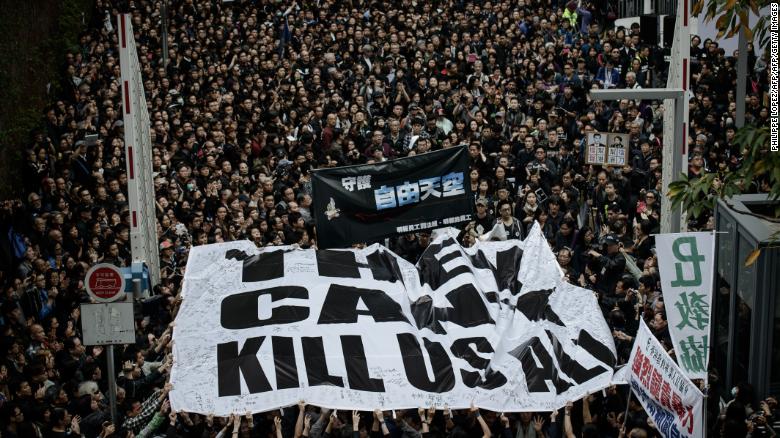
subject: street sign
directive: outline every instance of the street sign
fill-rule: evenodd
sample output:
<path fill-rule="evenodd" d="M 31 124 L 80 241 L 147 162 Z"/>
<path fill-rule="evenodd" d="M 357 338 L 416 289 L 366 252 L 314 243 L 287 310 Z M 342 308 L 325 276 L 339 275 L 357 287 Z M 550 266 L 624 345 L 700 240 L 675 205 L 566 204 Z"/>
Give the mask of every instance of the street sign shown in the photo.
<path fill-rule="evenodd" d="M 114 344 L 135 344 L 134 302 L 117 302 L 90 304 L 81 304 L 81 318 L 83 345 L 106 345 L 107 370 L 113 370 L 108 372 L 109 394 L 109 402 L 112 421 L 116 424 L 117 420 L 116 375 L 114 361 Z M 124 295 L 123 286 L 120 290 Z M 91 278 L 88 273 L 87 278 Z"/>
<path fill-rule="evenodd" d="M 104 263 L 93 266 L 87 273 L 85 279 L 85 286 L 88 293 L 97 303 L 106 303 L 115 301 L 126 297 L 125 288 L 125 279 L 120 269 L 113 265 Z"/>
<path fill-rule="evenodd" d="M 81 316 L 83 339 L 83 345 L 99 345 L 130 344 L 135 343 L 134 311 L 132 302 L 118 302 L 114 303 L 81 304 Z"/>

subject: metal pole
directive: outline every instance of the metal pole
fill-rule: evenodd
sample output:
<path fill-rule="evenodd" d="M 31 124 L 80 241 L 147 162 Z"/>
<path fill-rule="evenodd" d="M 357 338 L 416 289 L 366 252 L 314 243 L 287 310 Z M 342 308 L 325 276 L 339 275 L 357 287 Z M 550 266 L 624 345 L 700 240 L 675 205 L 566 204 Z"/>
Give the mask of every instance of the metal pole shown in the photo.
<path fill-rule="evenodd" d="M 708 435 L 708 417 L 707 419 L 708 411 L 708 395 L 709 391 L 708 376 L 704 381 L 704 387 L 702 390 L 704 396 L 703 400 L 703 404 L 702 417 L 703 415 L 702 424 L 703 424 L 702 431 L 704 432 L 704 436 L 707 437 Z"/>
<path fill-rule="evenodd" d="M 167 69 L 168 61 L 168 39 L 167 6 L 168 0 L 163 0 L 161 6 L 161 21 L 162 53 L 163 67 Z"/>
<path fill-rule="evenodd" d="M 740 29 L 739 33 L 737 71 L 736 107 L 736 117 L 735 124 L 737 128 L 743 127 L 745 122 L 745 106 L 747 74 L 747 42 L 744 30 Z"/>
<path fill-rule="evenodd" d="M 664 138 L 663 147 L 664 161 L 668 156 L 671 160 L 670 173 L 664 166 L 664 176 L 662 180 L 663 192 L 667 193 L 669 183 L 678 178 L 681 172 L 687 172 L 687 143 L 688 131 L 685 115 L 688 107 L 687 94 L 684 88 L 663 88 L 665 89 L 599 90 L 593 90 L 589 92 L 591 99 L 596 100 L 642 99 L 640 100 L 664 99 L 664 105 L 675 105 L 672 138 Z M 685 224 L 680 207 L 672 210 L 670 202 L 663 202 L 662 207 L 662 218 L 669 217 L 669 230 L 665 226 L 666 222 L 662 220 L 661 231 L 666 233 L 671 232 L 680 232 Z"/>
<path fill-rule="evenodd" d="M 141 279 L 137 278 L 133 278 L 133 298 L 136 299 L 142 299 L 143 297 L 143 290 L 142 286 Z"/>
<path fill-rule="evenodd" d="M 114 345 L 107 345 L 107 363 L 108 373 L 109 399 L 111 419 L 112 423 L 118 428 L 117 419 L 118 421 L 117 412 L 117 404 L 116 381 L 116 371 L 114 361 Z"/>
<path fill-rule="evenodd" d="M 627 424 L 630 405 L 630 403 L 633 391 L 630 384 L 629 385 L 628 396 L 627 398 L 626 407 L 623 420 L 623 424 L 622 426 L 623 428 Z"/>
<path fill-rule="evenodd" d="M 664 139 L 664 153 L 669 153 L 672 157 L 672 177 L 670 182 L 677 180 L 682 172 L 687 172 L 687 156 L 683 151 L 687 150 L 688 133 L 684 123 L 684 114 L 685 108 L 688 104 L 684 95 L 675 100 L 675 104 L 674 139 Z M 675 233 L 682 231 L 683 220 L 682 218 L 683 212 L 681 206 L 671 209 L 670 226 L 670 232 Z M 669 187 L 667 182 L 666 187 Z"/>

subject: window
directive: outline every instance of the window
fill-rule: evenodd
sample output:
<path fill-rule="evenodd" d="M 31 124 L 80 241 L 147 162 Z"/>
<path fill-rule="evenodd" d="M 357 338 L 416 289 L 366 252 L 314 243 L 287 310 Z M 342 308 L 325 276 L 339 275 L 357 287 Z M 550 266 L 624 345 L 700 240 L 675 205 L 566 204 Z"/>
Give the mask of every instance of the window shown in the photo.
<path fill-rule="evenodd" d="M 715 325 L 713 338 L 710 348 L 710 366 L 716 370 L 721 380 L 725 383 L 727 371 L 728 358 L 730 353 L 729 330 L 729 322 L 731 294 L 731 286 L 733 279 L 733 267 L 735 226 L 730 217 L 722 214 L 718 216 L 717 230 L 722 232 L 716 234 L 717 274 L 715 278 L 712 317 L 711 322 Z M 725 384 L 721 386 L 722 391 L 721 395 L 727 397 L 728 389 Z"/>
<path fill-rule="evenodd" d="M 737 293 L 735 299 L 735 314 L 734 339 L 740 341 L 735 344 L 735 348 L 732 367 L 732 384 L 737 384 L 748 379 L 750 356 L 752 312 L 754 307 L 756 262 L 747 267 L 744 266 L 744 261 L 756 245 L 742 236 L 739 236 L 738 254 L 735 265 L 737 272 Z"/>

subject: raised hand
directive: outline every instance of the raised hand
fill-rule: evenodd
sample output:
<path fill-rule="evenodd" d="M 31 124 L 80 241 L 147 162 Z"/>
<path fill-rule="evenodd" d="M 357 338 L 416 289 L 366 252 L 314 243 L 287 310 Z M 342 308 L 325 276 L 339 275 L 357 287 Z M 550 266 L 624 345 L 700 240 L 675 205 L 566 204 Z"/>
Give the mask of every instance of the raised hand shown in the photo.
<path fill-rule="evenodd" d="M 73 417 L 71 423 L 71 432 L 77 434 L 75 435 L 80 435 L 80 425 L 81 417 L 77 415 Z"/>
<path fill-rule="evenodd" d="M 352 418 L 353 430 L 358 432 L 359 428 L 359 423 L 361 418 L 360 414 L 358 410 L 353 410 L 352 413 Z"/>
<path fill-rule="evenodd" d="M 536 416 L 533 420 L 533 426 L 535 430 L 537 433 L 537 435 L 541 433 L 543 424 L 544 424 L 544 419 L 540 416 Z"/>
<path fill-rule="evenodd" d="M 188 413 L 186 411 L 183 411 L 179 412 L 179 414 L 183 419 L 184 423 L 189 426 L 191 426 L 193 423 L 192 419 L 190 418 Z"/>
<path fill-rule="evenodd" d="M 282 430 L 281 423 L 282 425 L 282 420 L 278 415 L 274 417 L 274 424 L 275 436 L 278 438 L 282 438 Z"/>
<path fill-rule="evenodd" d="M 374 412 L 374 414 L 378 421 L 381 423 L 384 421 L 383 412 L 381 409 L 375 409 Z"/>

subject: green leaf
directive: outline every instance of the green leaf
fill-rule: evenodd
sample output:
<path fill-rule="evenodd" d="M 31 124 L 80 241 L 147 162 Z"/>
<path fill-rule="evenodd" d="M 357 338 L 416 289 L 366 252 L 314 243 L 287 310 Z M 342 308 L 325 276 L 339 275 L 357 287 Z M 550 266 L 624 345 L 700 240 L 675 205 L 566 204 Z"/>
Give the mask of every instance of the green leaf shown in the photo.
<path fill-rule="evenodd" d="M 771 168 L 772 164 L 769 160 L 769 158 L 765 159 L 757 160 L 754 166 L 754 173 L 758 176 L 763 176 L 768 173 Z"/>
<path fill-rule="evenodd" d="M 687 187 L 687 183 L 680 181 L 676 181 L 669 184 L 668 189 L 666 196 L 670 198 L 675 199 L 679 197 L 681 193 L 685 191 Z"/>

